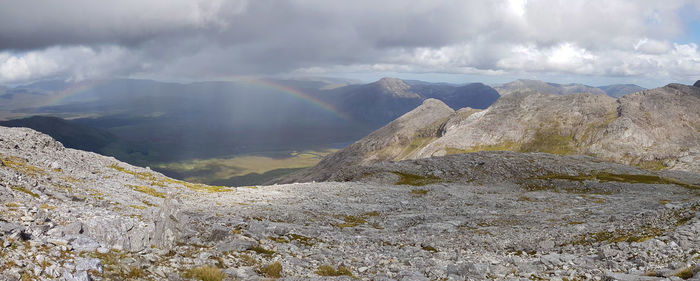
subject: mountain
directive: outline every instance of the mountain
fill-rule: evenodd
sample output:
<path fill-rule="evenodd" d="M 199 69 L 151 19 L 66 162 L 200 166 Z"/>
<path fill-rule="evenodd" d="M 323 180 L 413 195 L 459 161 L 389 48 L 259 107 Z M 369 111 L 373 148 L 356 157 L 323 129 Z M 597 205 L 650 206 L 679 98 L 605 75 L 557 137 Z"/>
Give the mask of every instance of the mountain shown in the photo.
<path fill-rule="evenodd" d="M 369 84 L 357 85 L 352 85 L 336 89 L 327 94 L 323 94 L 322 97 L 337 108 L 340 108 L 355 120 L 362 123 L 371 124 L 374 128 L 382 126 L 420 104 L 423 98 L 419 94 L 412 91 L 411 86 L 399 79 L 393 78 L 383 78 L 378 81 Z"/>
<path fill-rule="evenodd" d="M 325 99 L 339 108 L 344 108 L 355 120 L 374 125 L 373 129 L 377 129 L 419 105 L 425 100 L 432 98 L 441 100 L 451 107 L 456 108 L 468 107 L 477 108 L 486 108 L 498 99 L 499 95 L 493 88 L 480 83 L 476 83 L 460 86 L 442 83 L 431 83 L 416 81 L 407 82 L 396 78 L 383 78 L 376 82 L 363 85 L 353 85 L 336 89 L 330 93 L 322 93 L 320 97 Z"/>
<path fill-rule="evenodd" d="M 462 109 L 453 113 L 446 105 L 431 101 L 422 105 L 393 122 L 342 150 L 328 156 L 315 167 L 281 178 L 280 182 L 290 182 L 328 179 L 350 166 L 365 165 L 379 161 L 417 159 L 481 151 L 543 152 L 562 155 L 590 155 L 602 160 L 635 165 L 649 169 L 670 169 L 700 172 L 700 113 L 694 108 L 700 108 L 700 88 L 678 84 L 670 84 L 664 87 L 627 95 L 617 100 L 606 95 L 582 94 L 559 95 L 545 94 L 529 91 L 512 93 L 504 96 L 486 110 Z M 420 131 L 426 131 L 422 138 L 410 137 Z M 440 118 L 427 118 L 436 115 Z"/>
<path fill-rule="evenodd" d="M 482 83 L 473 83 L 460 86 L 446 86 L 432 85 L 428 86 L 422 85 L 417 85 L 413 86 L 413 90 L 419 93 L 424 97 L 438 99 L 442 101 L 452 108 L 457 109 L 465 108 L 467 107 L 479 109 L 485 109 L 495 102 L 500 96 L 496 90 Z"/>
<path fill-rule="evenodd" d="M 618 98 L 628 94 L 639 92 L 645 90 L 645 88 L 632 84 L 615 84 L 611 85 L 597 87 L 602 90 L 607 94 L 612 97 Z"/>
<path fill-rule="evenodd" d="M 580 84 L 562 84 L 552 83 L 536 80 L 531 80 L 521 79 L 495 87 L 500 95 L 507 95 L 515 92 L 528 91 L 532 91 L 544 94 L 554 94 L 561 95 L 579 93 L 606 94 L 614 98 L 618 98 L 625 95 L 645 90 L 645 88 L 632 84 L 616 84 L 596 87 Z"/>
<path fill-rule="evenodd" d="M 6 121 L 0 121 L 0 126 L 11 127 L 27 127 L 49 135 L 59 141 L 65 146 L 69 148 L 74 148 L 94 152 L 101 152 L 107 146 L 112 143 L 116 142 L 118 138 L 114 135 L 105 130 L 95 128 L 86 126 L 56 117 L 33 116 L 28 118 L 17 119 Z"/>
<path fill-rule="evenodd" d="M 317 165 L 312 168 L 293 173 L 279 182 L 302 182 L 316 180 L 323 180 L 330 178 L 332 174 L 347 167 L 381 161 L 413 158 L 418 150 L 438 137 L 444 123 L 455 111 L 441 101 L 434 99 L 427 99 L 420 106 L 370 134 L 366 137 L 323 159 Z"/>
<path fill-rule="evenodd" d="M 336 175 L 347 181 L 232 188 L 188 183 L 93 153 L 66 148 L 48 136 L 29 129 L 0 127 L 0 280 L 262 280 L 272 278 L 291 280 L 432 280 L 493 280 L 600 277 L 604 280 L 652 280 L 648 271 L 667 279 L 698 276 L 694 268 L 700 255 L 691 249 L 700 244 L 699 187 L 700 175 L 675 171 L 648 171 L 626 165 L 607 163 L 588 156 L 563 156 L 541 153 L 483 152 L 395 162 L 380 161 L 361 166 L 351 166 Z M 456 114 L 439 101 L 428 100 L 421 106 L 425 112 L 413 112 L 399 123 L 409 127 L 432 128 L 432 123 L 411 118 Z M 402 133 L 421 132 L 395 127 L 385 131 Z"/>
<path fill-rule="evenodd" d="M 519 79 L 509 83 L 504 84 L 495 88 L 501 96 L 508 95 L 512 93 L 524 91 L 532 91 L 544 94 L 552 94 L 561 95 L 577 93 L 606 94 L 603 90 L 594 87 L 581 84 L 562 84 L 552 83 L 536 80 Z"/>

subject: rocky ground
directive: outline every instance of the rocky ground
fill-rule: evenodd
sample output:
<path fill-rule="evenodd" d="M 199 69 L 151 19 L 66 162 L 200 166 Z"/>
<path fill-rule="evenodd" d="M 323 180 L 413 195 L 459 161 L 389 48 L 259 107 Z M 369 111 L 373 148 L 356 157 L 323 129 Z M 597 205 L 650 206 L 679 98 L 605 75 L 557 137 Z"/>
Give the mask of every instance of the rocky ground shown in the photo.
<path fill-rule="evenodd" d="M 170 179 L 148 169 L 131 166 L 110 158 L 63 147 L 49 137 L 27 129 L 0 129 L 0 280 L 250 280 L 272 278 L 298 280 L 330 278 L 372 280 L 672 280 L 700 278 L 700 188 L 697 173 L 652 173 L 628 166 L 606 163 L 587 157 L 563 157 L 546 154 L 482 153 L 381 164 L 349 170 L 341 175 L 352 182 L 330 182 L 230 188 L 199 185 Z"/>

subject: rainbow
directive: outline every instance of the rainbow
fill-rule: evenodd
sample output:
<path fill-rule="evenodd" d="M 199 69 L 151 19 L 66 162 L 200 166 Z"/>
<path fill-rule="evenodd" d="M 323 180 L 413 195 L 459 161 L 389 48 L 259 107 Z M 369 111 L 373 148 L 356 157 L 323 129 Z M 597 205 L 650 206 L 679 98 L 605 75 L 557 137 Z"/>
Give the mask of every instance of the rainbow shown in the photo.
<path fill-rule="evenodd" d="M 234 82 L 251 86 L 274 90 L 306 101 L 316 106 L 345 120 L 350 121 L 351 119 L 348 115 L 339 110 L 335 107 L 315 97 L 293 88 L 273 81 L 247 76 L 236 76 L 228 78 Z M 41 104 L 42 107 L 45 106 L 59 105 L 63 101 L 71 96 L 90 90 L 99 84 L 99 80 L 88 80 L 76 83 L 75 83 L 70 87 L 61 91 L 51 93 L 50 97 L 46 98 Z"/>
<path fill-rule="evenodd" d="M 293 88 L 273 81 L 260 79 L 258 78 L 246 76 L 237 76 L 230 79 L 236 82 L 252 86 L 275 90 L 307 101 L 314 105 L 343 119 L 347 120 L 351 120 L 350 116 L 342 112 L 332 105 L 325 102 L 315 97 Z"/>
<path fill-rule="evenodd" d="M 47 106 L 58 105 L 64 100 L 73 95 L 86 91 L 95 87 L 97 83 L 94 81 L 85 80 L 80 82 L 74 83 L 68 88 L 60 91 L 55 92 L 51 92 L 50 96 L 43 101 L 40 105 L 40 107 Z"/>

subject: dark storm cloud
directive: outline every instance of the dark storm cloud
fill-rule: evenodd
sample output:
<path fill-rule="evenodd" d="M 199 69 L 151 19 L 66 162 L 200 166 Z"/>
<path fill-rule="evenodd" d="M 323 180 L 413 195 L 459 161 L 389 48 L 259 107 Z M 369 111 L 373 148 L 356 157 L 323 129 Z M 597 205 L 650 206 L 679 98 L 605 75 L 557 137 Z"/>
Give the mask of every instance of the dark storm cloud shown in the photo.
<path fill-rule="evenodd" d="M 662 75 L 682 75 L 697 66 L 698 46 L 674 44 L 671 40 L 684 30 L 676 15 L 678 10 L 696 2 L 679 0 L 665 1 L 617 1 L 594 2 L 581 0 L 423 1 L 386 0 L 382 1 L 271 0 L 235 1 L 160 0 L 150 1 L 29 0 L 0 2 L 0 82 L 12 82 L 54 77 L 79 79 L 100 76 L 148 75 L 210 79 L 242 74 L 269 74 L 292 73 L 322 75 L 330 70 L 358 72 L 377 71 L 465 73 L 544 72 L 565 72 L 583 75 L 640 75 L 651 72 Z M 679 60 L 675 68 L 659 68 L 660 63 Z"/>

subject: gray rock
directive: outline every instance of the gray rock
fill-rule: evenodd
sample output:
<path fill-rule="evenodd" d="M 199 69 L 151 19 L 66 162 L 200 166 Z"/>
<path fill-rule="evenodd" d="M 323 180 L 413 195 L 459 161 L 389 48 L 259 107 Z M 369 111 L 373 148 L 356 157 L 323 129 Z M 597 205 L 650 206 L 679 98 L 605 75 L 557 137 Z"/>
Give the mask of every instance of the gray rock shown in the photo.
<path fill-rule="evenodd" d="M 542 251 L 547 251 L 553 248 L 555 245 L 554 241 L 550 240 L 546 240 L 544 241 L 543 241 L 538 244 Z"/>
<path fill-rule="evenodd" d="M 0 233 L 9 234 L 21 231 L 23 227 L 21 225 L 14 223 L 2 221 L 0 221 Z"/>
<path fill-rule="evenodd" d="M 178 201 L 168 196 L 163 202 L 162 206 L 155 215 L 153 222 L 154 224 L 154 229 L 150 237 L 151 244 L 159 248 L 168 249 L 172 247 L 179 236 L 179 230 L 178 226 L 180 222 L 178 221 L 180 205 Z"/>
<path fill-rule="evenodd" d="M 82 235 L 77 235 L 70 237 L 69 244 L 75 251 L 82 252 L 92 252 L 94 251 L 100 246 L 99 243 L 89 237 Z"/>
<path fill-rule="evenodd" d="M 98 272 L 101 273 L 103 272 L 103 267 L 101 263 L 101 260 L 94 258 L 77 258 L 75 261 L 75 270 L 78 271 L 86 271 L 93 270 Z"/>
<path fill-rule="evenodd" d="M 240 239 L 237 238 L 229 241 L 225 241 L 218 243 L 215 247 L 217 251 L 221 253 L 226 252 L 235 251 L 239 252 L 248 250 L 253 247 L 259 245 L 255 242 L 250 240 Z"/>
<path fill-rule="evenodd" d="M 208 239 L 209 242 L 217 242 L 221 241 L 225 239 L 231 235 L 231 231 L 227 228 L 222 227 L 218 226 L 214 226 L 216 227 L 213 227 L 209 236 Z"/>
<path fill-rule="evenodd" d="M 700 87 L 700 80 L 696 81 L 693 85 L 695 87 Z"/>

